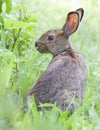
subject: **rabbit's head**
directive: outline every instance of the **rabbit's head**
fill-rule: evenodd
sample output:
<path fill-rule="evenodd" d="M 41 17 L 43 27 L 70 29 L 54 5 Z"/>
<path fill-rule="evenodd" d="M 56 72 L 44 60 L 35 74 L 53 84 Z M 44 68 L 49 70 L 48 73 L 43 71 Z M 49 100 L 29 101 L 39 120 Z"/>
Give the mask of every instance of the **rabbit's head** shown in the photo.
<path fill-rule="evenodd" d="M 66 50 L 70 47 L 71 47 L 69 40 L 69 36 L 76 31 L 78 27 L 80 22 L 82 19 L 84 12 L 85 11 L 81 8 L 79 9 L 75 10 L 77 11 L 70 12 L 68 13 L 66 21 L 62 29 L 58 30 L 52 30 L 48 31 L 41 36 L 36 42 L 35 45 L 37 49 L 40 53 L 52 53 L 53 55 L 54 56 L 55 56 Z"/>

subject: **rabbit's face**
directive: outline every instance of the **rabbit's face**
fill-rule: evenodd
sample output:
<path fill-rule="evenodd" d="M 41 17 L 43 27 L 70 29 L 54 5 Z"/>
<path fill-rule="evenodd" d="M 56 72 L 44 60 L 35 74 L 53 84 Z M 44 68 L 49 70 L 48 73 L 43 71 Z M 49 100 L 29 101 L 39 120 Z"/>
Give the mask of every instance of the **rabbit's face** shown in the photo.
<path fill-rule="evenodd" d="M 62 30 L 52 30 L 50 31 L 49 31 L 44 34 L 36 41 L 35 45 L 37 49 L 40 53 L 52 53 L 54 56 L 62 52 L 68 48 L 69 46 L 69 41 L 68 43 L 64 35 L 64 31 Z"/>
<path fill-rule="evenodd" d="M 61 53 L 62 52 L 67 50 L 67 48 L 71 47 L 69 41 L 69 36 L 74 33 L 77 29 L 82 18 L 84 13 L 84 10 L 81 8 L 73 12 L 69 12 L 69 15 L 68 13 L 66 21 L 62 29 L 60 30 L 52 30 L 45 33 L 36 41 L 35 45 L 38 51 L 42 53 L 48 53 L 48 52 L 53 54 L 53 56 L 55 56 Z"/>

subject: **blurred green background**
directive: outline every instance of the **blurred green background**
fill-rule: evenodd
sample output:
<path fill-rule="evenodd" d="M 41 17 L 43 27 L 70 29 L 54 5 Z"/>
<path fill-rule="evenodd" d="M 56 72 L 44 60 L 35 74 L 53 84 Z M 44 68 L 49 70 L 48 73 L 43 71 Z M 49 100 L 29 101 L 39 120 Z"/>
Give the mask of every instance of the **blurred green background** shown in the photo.
<path fill-rule="evenodd" d="M 100 9 L 100 0 L 49 0 L 51 1 L 43 0 L 7 0 L 0 0 L 0 130 L 41 130 L 51 129 L 58 130 L 100 130 L 100 39 L 100 19 L 99 15 Z M 23 106 L 23 101 L 26 94 L 47 67 L 51 60 L 52 56 L 48 54 L 41 54 L 36 50 L 34 46 L 35 40 L 48 30 L 62 28 L 66 18 L 68 12 L 76 10 L 76 9 L 80 8 L 84 8 L 84 16 L 76 33 L 72 35 L 71 39 L 73 47 L 84 55 L 84 56 L 88 71 L 88 76 L 86 93 L 83 106 L 78 108 L 76 112 L 72 116 L 68 117 L 68 111 L 64 112 L 60 110 L 54 105 L 51 111 L 38 112 L 33 99 L 33 102 L 29 104 L 29 108 L 25 114 L 22 110 Z"/>

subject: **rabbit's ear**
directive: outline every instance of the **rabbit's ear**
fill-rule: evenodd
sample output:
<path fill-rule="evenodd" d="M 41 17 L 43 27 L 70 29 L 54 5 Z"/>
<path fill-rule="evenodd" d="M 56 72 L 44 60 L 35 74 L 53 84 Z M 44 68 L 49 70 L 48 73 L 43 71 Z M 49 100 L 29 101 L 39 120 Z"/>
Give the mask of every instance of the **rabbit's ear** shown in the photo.
<path fill-rule="evenodd" d="M 65 24 L 62 29 L 64 30 L 65 37 L 66 35 L 68 37 L 69 36 L 76 31 L 79 25 L 79 14 L 76 10 L 75 12 L 71 12 L 67 15 L 67 19 Z"/>
<path fill-rule="evenodd" d="M 80 21 L 81 21 L 84 14 L 84 12 L 83 8 L 80 8 L 75 11 L 79 14 L 79 17 Z"/>

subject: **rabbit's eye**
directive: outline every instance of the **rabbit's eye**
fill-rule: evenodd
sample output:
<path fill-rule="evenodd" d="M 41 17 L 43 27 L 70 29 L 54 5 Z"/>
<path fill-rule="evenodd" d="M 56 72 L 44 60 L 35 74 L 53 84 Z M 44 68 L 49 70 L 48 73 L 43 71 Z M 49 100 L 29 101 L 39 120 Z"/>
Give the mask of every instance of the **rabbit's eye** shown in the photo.
<path fill-rule="evenodd" d="M 54 36 L 50 35 L 48 38 L 49 42 L 50 41 L 54 40 Z"/>

